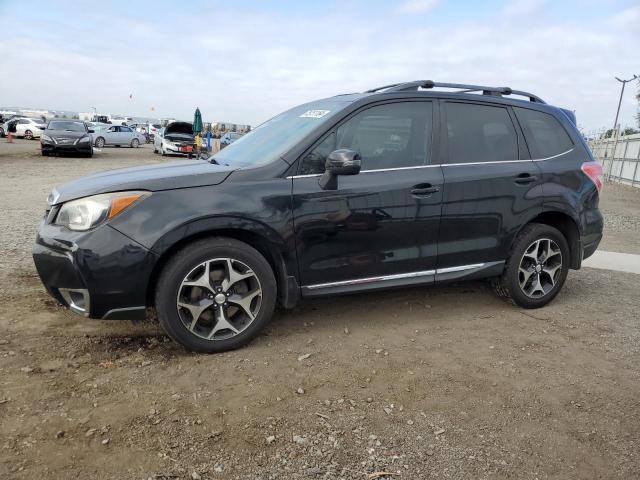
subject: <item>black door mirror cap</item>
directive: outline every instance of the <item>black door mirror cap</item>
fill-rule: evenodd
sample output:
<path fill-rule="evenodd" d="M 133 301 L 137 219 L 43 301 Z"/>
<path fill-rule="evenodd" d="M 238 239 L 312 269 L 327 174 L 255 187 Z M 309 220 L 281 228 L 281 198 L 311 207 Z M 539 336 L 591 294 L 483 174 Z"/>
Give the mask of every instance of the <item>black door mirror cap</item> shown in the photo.
<path fill-rule="evenodd" d="M 325 163 L 325 171 L 319 180 L 319 186 L 324 190 L 337 190 L 337 177 L 340 175 L 355 175 L 359 173 L 361 169 L 361 158 L 359 153 L 355 151 L 347 149 L 339 149 L 330 153 Z"/>
<path fill-rule="evenodd" d="M 361 157 L 359 153 L 353 150 L 347 149 L 339 149 L 330 153 L 325 163 L 325 170 L 333 175 L 355 175 L 359 173 L 361 168 Z"/>

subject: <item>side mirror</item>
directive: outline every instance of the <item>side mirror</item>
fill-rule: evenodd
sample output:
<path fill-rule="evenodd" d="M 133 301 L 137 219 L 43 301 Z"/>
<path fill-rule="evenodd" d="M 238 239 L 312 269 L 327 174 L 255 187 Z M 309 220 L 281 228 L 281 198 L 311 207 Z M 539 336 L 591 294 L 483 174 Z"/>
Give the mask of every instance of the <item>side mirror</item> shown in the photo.
<path fill-rule="evenodd" d="M 359 153 L 355 151 L 347 149 L 339 149 L 330 153 L 325 164 L 325 173 L 320 177 L 319 184 L 322 189 L 327 190 L 337 190 L 337 176 L 342 175 L 355 175 L 359 173 L 361 168 L 361 158 Z"/>

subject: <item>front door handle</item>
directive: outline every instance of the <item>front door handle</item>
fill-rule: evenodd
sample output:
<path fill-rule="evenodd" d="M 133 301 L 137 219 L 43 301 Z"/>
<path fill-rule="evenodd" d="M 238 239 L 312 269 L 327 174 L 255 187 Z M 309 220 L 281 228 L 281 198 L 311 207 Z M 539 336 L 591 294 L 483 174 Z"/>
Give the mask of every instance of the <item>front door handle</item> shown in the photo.
<path fill-rule="evenodd" d="M 434 193 L 439 192 L 440 188 L 437 186 L 433 186 L 430 184 L 420 184 L 422 185 L 417 185 L 412 188 L 411 194 L 415 196 L 424 196 L 424 197 L 432 195 Z"/>
<path fill-rule="evenodd" d="M 530 173 L 522 173 L 517 176 L 515 180 L 515 183 L 522 185 L 528 184 L 536 181 L 537 180 L 537 176 L 529 174 Z"/>

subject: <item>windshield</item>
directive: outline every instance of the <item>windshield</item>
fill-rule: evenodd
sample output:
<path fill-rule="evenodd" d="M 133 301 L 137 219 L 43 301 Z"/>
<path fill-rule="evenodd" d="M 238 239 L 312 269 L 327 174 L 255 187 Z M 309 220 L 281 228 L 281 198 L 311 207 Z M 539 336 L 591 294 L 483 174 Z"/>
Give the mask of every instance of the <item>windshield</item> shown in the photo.
<path fill-rule="evenodd" d="M 86 131 L 85 124 L 80 122 L 64 121 L 51 121 L 48 126 L 48 129 L 53 130 L 64 130 L 69 131 L 82 132 Z"/>
<path fill-rule="evenodd" d="M 308 134 L 331 118 L 353 101 L 342 98 L 332 98 L 298 106 L 276 116 L 260 125 L 248 133 L 239 137 L 236 141 L 211 157 L 216 163 L 244 167 L 261 165 L 267 163 L 284 154 Z"/>

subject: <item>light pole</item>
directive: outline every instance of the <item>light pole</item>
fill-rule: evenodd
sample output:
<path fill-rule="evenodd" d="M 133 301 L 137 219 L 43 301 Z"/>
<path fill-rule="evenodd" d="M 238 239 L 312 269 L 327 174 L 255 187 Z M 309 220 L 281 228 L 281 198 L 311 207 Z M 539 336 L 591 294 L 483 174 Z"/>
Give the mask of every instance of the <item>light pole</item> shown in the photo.
<path fill-rule="evenodd" d="M 610 178 L 613 163 L 617 146 L 618 137 L 618 133 L 617 128 L 620 109 L 626 83 L 636 80 L 638 76 L 634 74 L 632 78 L 625 80 L 615 77 L 614 78 L 618 81 L 622 83 L 621 91 L 619 101 L 617 108 L 615 119 L 613 127 L 612 135 L 615 135 L 614 144 L 610 164 L 607 170 L 607 178 Z M 605 153 L 606 155 L 606 148 Z"/>

